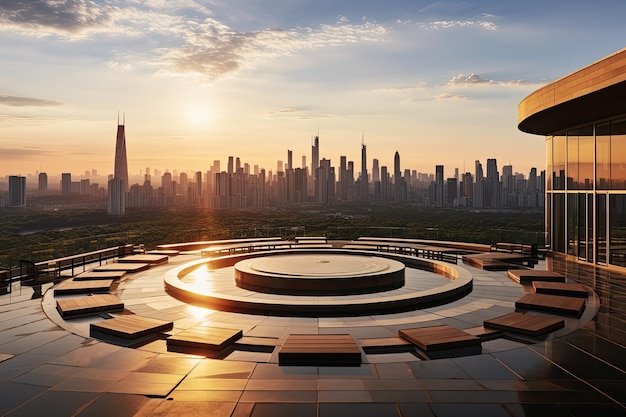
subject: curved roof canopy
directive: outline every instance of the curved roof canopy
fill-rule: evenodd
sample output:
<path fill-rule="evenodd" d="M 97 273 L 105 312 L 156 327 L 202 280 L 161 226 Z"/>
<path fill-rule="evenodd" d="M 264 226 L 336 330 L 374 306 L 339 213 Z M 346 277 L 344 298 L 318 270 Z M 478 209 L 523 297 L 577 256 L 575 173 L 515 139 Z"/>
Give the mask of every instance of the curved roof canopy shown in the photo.
<path fill-rule="evenodd" d="M 543 135 L 550 135 L 573 127 L 626 113 L 626 48 L 617 52 L 545 86 L 526 97 L 518 106 L 518 128 L 527 133 Z"/>

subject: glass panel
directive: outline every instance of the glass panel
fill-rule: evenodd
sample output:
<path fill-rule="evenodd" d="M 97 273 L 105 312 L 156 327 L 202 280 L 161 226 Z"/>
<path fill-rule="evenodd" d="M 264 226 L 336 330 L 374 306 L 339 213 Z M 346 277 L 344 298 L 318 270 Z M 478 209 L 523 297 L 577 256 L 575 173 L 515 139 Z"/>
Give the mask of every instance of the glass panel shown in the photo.
<path fill-rule="evenodd" d="M 623 194 L 619 195 L 609 195 L 609 205 L 610 203 L 609 214 L 610 218 L 609 225 L 609 236 L 610 240 L 609 247 L 609 263 L 615 265 L 626 266 L 626 195 Z"/>
<path fill-rule="evenodd" d="M 553 161 L 552 178 L 553 190 L 565 190 L 565 173 L 566 151 L 566 136 L 555 136 L 553 139 Z"/>
<path fill-rule="evenodd" d="M 553 194 L 553 226 L 552 247 L 554 251 L 558 252 L 565 253 L 565 194 Z"/>
<path fill-rule="evenodd" d="M 593 194 L 587 194 L 587 215 L 585 220 L 587 224 L 586 231 L 587 229 L 587 237 L 586 235 L 587 243 L 587 262 L 593 262 L 593 241 L 594 243 L 593 234 Z"/>
<path fill-rule="evenodd" d="M 606 202 L 608 196 L 600 194 L 596 196 L 596 216 L 597 246 L 597 262 L 604 264 L 606 263 L 607 250 L 606 233 L 606 211 L 607 207 Z"/>
<path fill-rule="evenodd" d="M 552 137 L 546 137 L 546 173 L 548 174 L 546 180 L 546 190 L 552 190 L 552 144 L 553 140 Z"/>
<path fill-rule="evenodd" d="M 593 127 L 589 126 L 581 129 L 579 129 L 579 166 L 578 164 L 579 172 L 579 189 L 591 190 L 593 187 L 594 139 L 593 134 Z"/>
<path fill-rule="evenodd" d="M 611 124 L 607 122 L 596 126 L 596 188 L 599 190 L 608 190 L 611 186 Z"/>
<path fill-rule="evenodd" d="M 579 189 L 579 148 L 577 131 L 569 131 L 567 138 L 567 189 Z"/>
<path fill-rule="evenodd" d="M 551 221 L 552 215 L 551 210 L 552 206 L 551 201 L 552 196 L 551 192 L 546 194 L 545 209 L 545 229 L 546 235 L 545 244 L 550 245 L 550 249 L 553 249 L 553 246 L 551 244 L 551 238 L 552 234 L 551 227 L 552 222 Z"/>
<path fill-rule="evenodd" d="M 611 143 L 611 188 L 624 190 L 626 187 L 626 118 L 612 122 L 611 132 L 612 130 Z"/>
<path fill-rule="evenodd" d="M 578 194 L 567 194 L 567 238 L 568 242 L 567 253 L 571 255 L 578 256 L 578 228 L 579 222 L 578 213 Z"/>

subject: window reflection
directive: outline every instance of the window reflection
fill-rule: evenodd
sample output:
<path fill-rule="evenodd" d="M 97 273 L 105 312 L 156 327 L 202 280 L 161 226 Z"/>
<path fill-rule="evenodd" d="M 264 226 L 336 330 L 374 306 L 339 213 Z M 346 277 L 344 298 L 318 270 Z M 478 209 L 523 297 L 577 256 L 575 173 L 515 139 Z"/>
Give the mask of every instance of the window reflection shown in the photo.
<path fill-rule="evenodd" d="M 610 159 L 611 151 L 611 136 L 610 138 L 611 130 L 611 125 L 609 122 L 603 123 L 596 126 L 596 188 L 603 190 L 610 189 L 610 181 L 611 175 L 610 171 L 611 157 Z"/>
<path fill-rule="evenodd" d="M 553 139 L 553 159 L 552 180 L 553 190 L 565 190 L 565 177 L 566 155 L 566 136 L 555 136 Z"/>
<path fill-rule="evenodd" d="M 626 189 L 626 119 L 622 119 L 613 122 L 611 128 L 611 189 Z"/>
<path fill-rule="evenodd" d="M 610 238 L 609 257 L 609 262 L 614 265 L 622 266 L 626 266 L 626 194 L 620 194 L 618 195 L 609 195 L 609 214 L 610 218 L 609 223 L 609 234 Z"/>

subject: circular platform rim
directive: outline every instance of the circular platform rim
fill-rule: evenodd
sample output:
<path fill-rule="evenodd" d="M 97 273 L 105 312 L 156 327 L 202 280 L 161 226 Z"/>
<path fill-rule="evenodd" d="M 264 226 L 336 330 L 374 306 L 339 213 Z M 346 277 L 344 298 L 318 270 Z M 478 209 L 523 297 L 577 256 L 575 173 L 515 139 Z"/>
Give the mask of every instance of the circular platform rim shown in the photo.
<path fill-rule="evenodd" d="M 164 278 L 164 284 L 167 293 L 185 302 L 194 303 L 207 307 L 228 311 L 252 314 L 301 316 L 307 317 L 352 316 L 367 314 L 381 314 L 421 309 L 454 301 L 470 293 L 472 289 L 472 274 L 467 270 L 457 265 L 443 263 L 439 261 L 417 258 L 406 255 L 381 253 L 380 252 L 333 249 L 290 249 L 241 254 L 194 261 L 180 266 L 167 272 Z M 196 290 L 192 284 L 181 281 L 180 277 L 201 265 L 214 263 L 220 267 L 231 266 L 242 259 L 267 256 L 305 253 L 360 255 L 381 257 L 398 261 L 409 267 L 431 272 L 449 278 L 450 282 L 433 289 L 400 294 L 380 292 L 353 297 L 324 297 L 323 302 L 317 297 L 283 297 L 279 303 L 270 300 L 234 294 L 217 294 L 208 290 L 204 292 Z"/>

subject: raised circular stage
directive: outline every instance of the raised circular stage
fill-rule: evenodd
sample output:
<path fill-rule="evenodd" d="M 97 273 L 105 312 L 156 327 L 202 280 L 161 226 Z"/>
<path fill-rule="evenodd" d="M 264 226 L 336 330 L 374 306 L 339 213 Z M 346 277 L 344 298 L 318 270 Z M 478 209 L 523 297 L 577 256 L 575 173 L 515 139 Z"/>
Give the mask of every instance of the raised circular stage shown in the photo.
<path fill-rule="evenodd" d="M 312 250 L 295 249 L 249 253 L 195 261 L 168 271 L 164 279 L 166 291 L 171 295 L 184 301 L 214 309 L 252 314 L 288 315 L 305 317 L 352 316 L 364 314 L 379 314 L 414 310 L 447 303 L 469 294 L 472 288 L 472 276 L 466 269 L 451 264 L 396 254 L 386 254 L 342 249 Z M 324 291 L 305 289 L 309 294 L 282 293 L 286 286 L 293 292 L 309 285 L 313 282 Z M 252 280 L 252 289 L 240 286 L 242 275 L 244 280 Z M 367 289 L 356 291 L 350 285 L 357 288 L 361 279 L 365 280 Z M 343 288 L 339 292 L 332 293 L 333 284 Z"/>
<path fill-rule="evenodd" d="M 234 276 L 237 287 L 265 293 L 295 295 L 334 295 L 365 294 L 401 288 L 405 281 L 405 264 L 394 260 L 371 256 L 327 254 L 293 254 L 289 255 L 277 255 L 239 261 L 234 266 Z"/>

